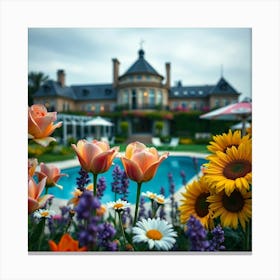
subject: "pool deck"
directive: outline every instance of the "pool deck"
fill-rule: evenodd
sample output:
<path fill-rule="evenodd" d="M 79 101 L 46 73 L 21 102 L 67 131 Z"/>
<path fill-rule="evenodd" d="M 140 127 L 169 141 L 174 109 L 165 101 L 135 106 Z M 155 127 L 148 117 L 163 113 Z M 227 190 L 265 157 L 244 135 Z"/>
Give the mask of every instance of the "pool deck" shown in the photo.
<path fill-rule="evenodd" d="M 52 164 L 61 169 L 69 168 L 74 167 L 79 165 L 79 162 L 77 157 L 74 159 L 57 162 L 48 163 L 48 164 Z M 200 158 L 206 158 L 209 154 L 190 152 L 183 152 L 169 151 L 170 155 L 173 156 L 184 156 Z M 67 204 L 67 200 L 56 198 L 53 199 L 52 210 L 54 210 L 57 214 L 59 211 L 59 207 Z M 185 191 L 185 186 L 182 186 L 174 195 L 174 199 L 180 204 L 180 200 L 182 199 L 182 195 L 181 193 Z M 197 179 L 197 175 L 194 175 L 188 182 L 188 184 Z M 166 151 L 160 151 L 160 154 L 164 153 Z M 133 209 L 133 207 L 135 205 L 131 205 Z M 199 176 L 201 175 L 200 173 Z"/>

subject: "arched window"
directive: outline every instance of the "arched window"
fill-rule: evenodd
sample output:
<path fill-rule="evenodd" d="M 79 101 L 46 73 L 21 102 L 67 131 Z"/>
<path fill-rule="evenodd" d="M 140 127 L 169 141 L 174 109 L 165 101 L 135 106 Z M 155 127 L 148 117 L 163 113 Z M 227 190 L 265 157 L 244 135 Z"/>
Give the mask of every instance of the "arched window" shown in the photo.
<path fill-rule="evenodd" d="M 155 103 L 155 90 L 154 89 L 150 89 L 149 92 L 149 103 L 150 107 L 154 107 Z"/>

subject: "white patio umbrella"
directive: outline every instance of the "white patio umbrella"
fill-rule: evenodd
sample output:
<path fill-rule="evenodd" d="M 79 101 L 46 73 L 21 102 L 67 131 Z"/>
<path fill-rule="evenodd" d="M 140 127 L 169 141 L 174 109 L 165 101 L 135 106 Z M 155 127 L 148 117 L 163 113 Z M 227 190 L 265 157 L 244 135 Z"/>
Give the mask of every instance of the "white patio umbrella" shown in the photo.
<path fill-rule="evenodd" d="M 100 139 L 101 135 L 100 131 L 101 127 L 112 127 L 114 124 L 111 122 L 99 116 L 96 117 L 91 119 L 92 120 L 87 121 L 85 125 L 89 126 L 93 126 L 97 127 L 97 133 L 96 138 L 99 139 Z"/>
<path fill-rule="evenodd" d="M 252 112 L 252 104 L 249 102 L 238 102 L 240 103 L 231 104 L 218 109 L 212 111 L 208 113 L 201 115 L 200 118 L 205 119 L 227 120 L 241 120 L 242 124 L 242 135 L 245 135 L 246 131 L 246 121 L 251 118 Z"/>
<path fill-rule="evenodd" d="M 242 130 L 243 123 L 241 122 L 240 122 L 236 124 L 231 126 L 230 128 L 234 130 L 238 130 L 236 129 Z M 245 123 L 245 128 L 247 128 L 251 127 L 251 124 L 248 122 Z"/>

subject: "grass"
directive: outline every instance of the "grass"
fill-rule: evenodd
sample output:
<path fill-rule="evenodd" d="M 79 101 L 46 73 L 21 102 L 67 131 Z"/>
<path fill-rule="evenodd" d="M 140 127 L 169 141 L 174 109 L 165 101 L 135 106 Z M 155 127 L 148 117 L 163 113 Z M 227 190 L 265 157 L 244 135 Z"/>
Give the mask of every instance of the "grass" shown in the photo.
<path fill-rule="evenodd" d="M 42 154 L 37 156 L 33 155 L 28 157 L 36 157 L 40 163 L 41 162 L 47 163 L 49 162 L 62 161 L 72 159 L 74 159 L 76 156 L 73 150 L 69 147 L 62 148 L 64 152 L 62 153 L 47 151 Z M 176 147 L 170 149 L 168 145 L 163 145 L 162 147 L 156 148 L 160 151 L 167 151 L 165 150 L 173 151 L 190 152 L 205 153 L 209 153 L 209 152 L 206 147 L 206 145 L 198 144 L 193 144 L 181 145 L 181 144 Z M 120 152 L 124 152 L 126 148 L 127 144 L 117 144 L 113 146 L 120 146 Z"/>

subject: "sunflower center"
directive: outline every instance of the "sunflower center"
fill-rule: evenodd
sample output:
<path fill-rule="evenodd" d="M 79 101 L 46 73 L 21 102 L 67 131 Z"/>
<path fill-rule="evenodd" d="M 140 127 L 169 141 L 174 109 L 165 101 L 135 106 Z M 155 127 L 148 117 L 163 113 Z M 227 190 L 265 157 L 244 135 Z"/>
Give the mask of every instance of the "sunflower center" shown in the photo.
<path fill-rule="evenodd" d="M 223 171 L 223 174 L 226 178 L 234 180 L 237 178 L 243 177 L 247 174 L 252 171 L 252 166 L 250 162 L 246 160 L 235 160 L 226 165 Z"/>
<path fill-rule="evenodd" d="M 119 209 L 125 206 L 123 205 L 125 204 L 120 203 L 116 203 L 114 206 L 115 209 Z"/>
<path fill-rule="evenodd" d="M 223 195 L 222 200 L 223 207 L 227 210 L 231 212 L 238 212 L 242 210 L 245 203 L 242 194 L 238 191 L 234 190 L 231 194 L 232 195 L 228 196 L 225 194 Z"/>
<path fill-rule="evenodd" d="M 146 233 L 146 236 L 150 239 L 157 240 L 161 240 L 163 236 L 161 232 L 155 229 L 150 229 L 152 230 L 148 230 Z"/>
<path fill-rule="evenodd" d="M 208 205 L 209 207 L 209 202 L 206 201 L 207 197 L 211 194 L 209 193 L 201 193 L 197 198 L 195 204 L 195 210 L 198 216 L 201 217 L 202 217 L 206 216 L 209 212 Z"/>

